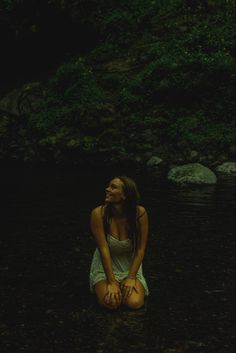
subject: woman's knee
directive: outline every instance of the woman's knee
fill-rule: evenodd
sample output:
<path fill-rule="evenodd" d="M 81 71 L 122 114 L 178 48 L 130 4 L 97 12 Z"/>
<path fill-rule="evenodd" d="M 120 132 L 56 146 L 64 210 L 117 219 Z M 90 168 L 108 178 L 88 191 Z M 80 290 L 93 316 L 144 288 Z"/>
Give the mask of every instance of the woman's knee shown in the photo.
<path fill-rule="evenodd" d="M 144 298 L 140 298 L 134 297 L 136 298 L 127 298 L 127 299 L 124 303 L 125 305 L 131 309 L 135 309 L 134 310 L 141 308 L 144 304 Z"/>

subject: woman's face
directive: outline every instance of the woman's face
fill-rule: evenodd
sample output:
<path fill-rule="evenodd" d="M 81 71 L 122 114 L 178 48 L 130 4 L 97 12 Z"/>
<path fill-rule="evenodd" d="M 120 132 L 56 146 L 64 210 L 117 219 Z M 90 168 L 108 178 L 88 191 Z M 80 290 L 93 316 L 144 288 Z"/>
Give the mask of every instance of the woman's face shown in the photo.
<path fill-rule="evenodd" d="M 122 181 L 118 178 L 115 178 L 111 180 L 107 188 L 106 189 L 106 194 L 105 201 L 111 203 L 120 203 L 124 201 L 125 200 L 125 196 L 123 190 L 123 185 Z"/>

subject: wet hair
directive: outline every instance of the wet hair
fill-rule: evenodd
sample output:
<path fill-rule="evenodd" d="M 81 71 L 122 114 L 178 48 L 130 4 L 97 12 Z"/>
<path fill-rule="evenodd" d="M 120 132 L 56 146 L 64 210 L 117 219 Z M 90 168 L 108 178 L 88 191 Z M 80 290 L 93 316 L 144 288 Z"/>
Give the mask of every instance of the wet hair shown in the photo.
<path fill-rule="evenodd" d="M 136 184 L 134 180 L 127 176 L 116 176 L 115 178 L 121 179 L 123 191 L 125 196 L 124 204 L 125 212 L 128 220 L 129 230 L 129 234 L 128 232 L 129 237 L 132 241 L 134 251 L 136 249 L 137 243 L 138 229 L 137 220 L 139 216 L 137 207 L 139 203 L 140 199 L 140 195 Z M 109 225 L 112 219 L 113 215 L 113 205 L 109 203 L 103 206 L 103 218 L 105 233 L 108 234 Z"/>

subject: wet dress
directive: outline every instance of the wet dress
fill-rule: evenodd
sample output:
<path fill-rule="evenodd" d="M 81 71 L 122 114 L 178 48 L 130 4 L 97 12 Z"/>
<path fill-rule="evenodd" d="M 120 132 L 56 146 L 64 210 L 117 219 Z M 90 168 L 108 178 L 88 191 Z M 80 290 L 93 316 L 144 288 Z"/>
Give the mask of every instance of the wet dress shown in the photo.
<path fill-rule="evenodd" d="M 109 246 L 112 263 L 113 272 L 115 277 L 118 282 L 121 282 L 124 278 L 128 276 L 129 270 L 133 261 L 134 254 L 131 240 L 129 239 L 120 240 L 109 234 L 107 236 L 108 247 Z M 94 285 L 98 282 L 102 280 L 106 280 L 106 275 L 103 267 L 99 250 L 96 248 L 93 256 L 91 265 L 89 278 L 90 282 L 90 289 L 92 293 L 94 290 Z M 136 277 L 142 284 L 144 288 L 146 297 L 149 293 L 149 291 L 144 275 L 143 276 L 142 263 L 138 270 Z"/>

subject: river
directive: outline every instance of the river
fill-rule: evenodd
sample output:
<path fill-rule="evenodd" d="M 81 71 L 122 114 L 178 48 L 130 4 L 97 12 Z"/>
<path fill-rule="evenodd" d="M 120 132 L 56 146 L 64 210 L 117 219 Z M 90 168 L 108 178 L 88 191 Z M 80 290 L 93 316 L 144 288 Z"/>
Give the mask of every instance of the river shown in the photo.
<path fill-rule="evenodd" d="M 192 187 L 179 187 L 170 185 L 152 176 L 135 172 L 128 173 L 137 181 L 142 197 L 142 203 L 148 211 L 150 226 L 148 245 L 143 267 L 150 291 L 145 307 L 137 311 L 121 309 L 113 313 L 98 308 L 89 292 L 88 281 L 89 267 L 95 244 L 89 229 L 89 216 L 91 209 L 103 202 L 105 186 L 115 171 L 91 170 L 86 173 L 76 169 L 42 168 L 2 168 L 1 173 L 2 230 L 0 239 L 1 251 L 1 272 L 0 331 L 3 348 L 0 353 L 24 352 L 35 353 L 105 353 L 109 352 L 192 353 L 234 353 L 234 312 L 235 192 L 235 177 L 220 177 L 216 186 Z"/>

